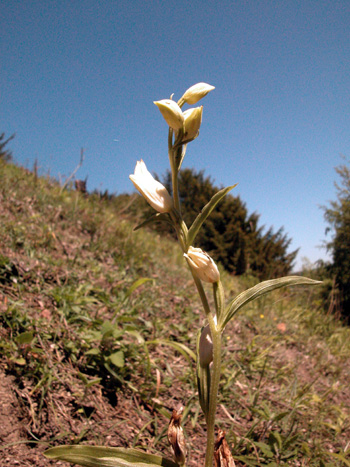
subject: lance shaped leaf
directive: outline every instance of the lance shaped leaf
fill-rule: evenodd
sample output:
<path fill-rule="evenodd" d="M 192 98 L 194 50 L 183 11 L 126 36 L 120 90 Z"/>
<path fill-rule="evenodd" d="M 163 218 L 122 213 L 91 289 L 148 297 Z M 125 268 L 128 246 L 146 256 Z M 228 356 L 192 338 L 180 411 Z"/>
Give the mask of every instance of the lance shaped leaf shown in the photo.
<path fill-rule="evenodd" d="M 198 392 L 200 405 L 204 414 L 207 420 L 209 411 L 210 393 L 211 378 L 210 363 L 205 365 L 201 365 L 200 360 L 200 343 L 204 327 L 198 331 L 197 336 L 197 343 L 196 347 L 197 353 L 197 368 L 196 368 Z"/>
<path fill-rule="evenodd" d="M 140 278 L 134 282 L 126 292 L 124 300 L 130 296 L 134 291 L 145 283 L 148 282 L 154 282 L 154 279 L 147 277 L 142 277 L 144 278 Z"/>
<path fill-rule="evenodd" d="M 45 456 L 50 459 L 62 460 L 86 467 L 155 467 L 159 466 L 170 467 L 178 467 L 178 464 L 171 461 L 160 456 L 148 454 L 138 450 L 121 448 L 114 448 L 98 446 L 71 445 L 55 447 L 44 452 Z"/>
<path fill-rule="evenodd" d="M 198 215 L 191 226 L 188 232 L 188 237 L 187 246 L 193 245 L 195 238 L 199 231 L 202 225 L 211 213 L 216 206 L 224 197 L 228 192 L 234 188 L 237 184 L 230 186 L 219 191 L 215 194 Z"/>
<path fill-rule="evenodd" d="M 133 228 L 135 229 L 132 230 L 136 231 L 152 223 L 157 222 L 163 221 L 167 222 L 171 225 L 172 225 L 167 214 L 161 213 L 156 213 L 149 218 L 144 221 L 140 224 Z"/>
<path fill-rule="evenodd" d="M 191 359 L 196 362 L 196 356 L 195 354 L 190 348 L 183 344 L 175 341 L 171 341 L 166 339 L 153 339 L 155 340 L 148 341 L 147 340 L 146 345 L 163 345 L 168 346 L 173 348 L 180 353 L 191 363 L 192 363 Z"/>
<path fill-rule="evenodd" d="M 261 297 L 266 294 L 280 288 L 288 286 L 307 285 L 317 285 L 321 283 L 320 281 L 316 281 L 305 277 L 297 276 L 287 276 L 262 282 L 247 290 L 241 293 L 230 303 L 222 317 L 221 329 L 223 329 L 232 318 L 238 310 L 250 302 Z"/>

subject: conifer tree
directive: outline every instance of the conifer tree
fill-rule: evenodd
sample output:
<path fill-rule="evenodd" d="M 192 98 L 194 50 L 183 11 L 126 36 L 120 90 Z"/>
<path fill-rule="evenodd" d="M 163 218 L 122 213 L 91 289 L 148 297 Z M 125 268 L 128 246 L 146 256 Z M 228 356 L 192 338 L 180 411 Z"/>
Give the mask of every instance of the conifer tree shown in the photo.
<path fill-rule="evenodd" d="M 14 135 L 12 135 L 7 139 L 5 139 L 5 133 L 1 133 L 0 136 L 0 160 L 5 160 L 3 161 L 8 162 L 12 160 L 12 154 L 10 150 L 6 149 L 6 144 L 7 146 L 8 142 L 14 138 Z"/>
<path fill-rule="evenodd" d="M 291 241 L 284 232 L 282 227 L 275 233 L 271 227 L 264 234 L 264 227 L 258 227 L 259 216 L 256 212 L 249 214 L 246 206 L 239 196 L 227 195 L 219 204 L 209 217 L 198 235 L 196 240 L 199 246 L 217 258 L 228 271 L 238 275 L 251 272 L 261 280 L 273 278 L 290 273 L 297 251 L 288 252 Z M 191 225 L 197 214 L 206 204 L 218 190 L 214 185 L 210 177 L 204 176 L 204 171 L 196 172 L 191 169 L 183 169 L 179 176 L 179 194 L 184 213 L 184 219 L 187 224 Z M 168 171 L 163 180 L 163 184 L 171 193 L 171 175 Z M 160 224 L 160 229 L 164 230 L 164 224 Z"/>
<path fill-rule="evenodd" d="M 335 169 L 341 180 L 340 184 L 336 183 L 337 197 L 337 201 L 331 201 L 329 207 L 323 207 L 325 219 L 330 226 L 325 232 L 332 232 L 332 238 L 326 245 L 328 250 L 332 255 L 332 260 L 331 271 L 334 275 L 337 287 L 339 291 L 342 312 L 345 317 L 350 318 L 350 168 L 349 161 L 344 157 L 345 163 L 335 168 Z"/>

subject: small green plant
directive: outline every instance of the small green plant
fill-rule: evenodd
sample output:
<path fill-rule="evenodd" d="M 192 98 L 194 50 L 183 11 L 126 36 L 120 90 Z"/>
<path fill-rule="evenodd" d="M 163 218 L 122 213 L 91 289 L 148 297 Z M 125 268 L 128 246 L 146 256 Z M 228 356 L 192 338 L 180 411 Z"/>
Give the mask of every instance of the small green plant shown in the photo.
<path fill-rule="evenodd" d="M 186 153 L 187 145 L 198 137 L 202 119 L 203 107 L 196 107 L 181 111 L 185 104 L 194 105 L 215 88 L 205 83 L 198 83 L 188 89 L 177 103 L 170 98 L 155 102 L 169 127 L 168 132 L 168 153 L 170 164 L 172 183 L 172 197 L 163 185 L 153 177 L 142 160 L 137 162 L 134 174 L 129 176 L 136 188 L 154 209 L 156 213 L 136 228 L 136 230 L 153 222 L 166 222 L 171 224 L 175 230 L 185 260 L 190 270 L 201 301 L 206 322 L 197 334 L 196 373 L 200 406 L 205 417 L 207 432 L 206 454 L 204 463 L 205 467 L 212 467 L 214 459 L 217 466 L 233 466 L 234 462 L 223 432 L 218 429 L 218 436 L 215 441 L 216 416 L 222 368 L 223 335 L 228 324 L 243 307 L 279 288 L 298 285 L 316 285 L 320 282 L 298 276 L 289 276 L 262 282 L 239 294 L 231 300 L 226 300 L 225 292 L 217 265 L 208 254 L 195 246 L 197 236 L 203 224 L 217 205 L 236 185 L 219 190 L 203 208 L 190 227 L 187 226 L 182 215 L 178 186 L 179 172 Z M 63 460 L 85 466 L 155 466 L 159 465 L 166 466 L 186 465 L 187 449 L 181 425 L 181 411 L 174 410 L 168 429 L 168 439 L 174 455 L 175 463 L 171 460 L 132 449 L 79 446 L 62 446 L 49 449 L 45 454 L 48 458 Z M 294 456 L 294 451 L 290 447 L 293 443 L 292 435 L 283 437 L 275 430 L 270 432 L 266 443 L 256 444 L 268 457 L 277 461 L 271 465 L 278 465 Z M 265 406 L 255 407 L 257 400 L 252 400 L 252 410 L 269 426 L 283 419 L 285 414 L 273 414 Z M 104 322 L 95 337 L 99 344 L 98 353 L 102 344 L 107 342 L 109 336 L 118 337 L 118 332 L 112 322 Z M 122 363 L 122 356 L 119 352 L 112 354 L 105 354 L 103 362 L 108 365 L 108 357 L 117 366 Z M 211 287 L 212 299 L 208 298 L 208 283 Z"/>

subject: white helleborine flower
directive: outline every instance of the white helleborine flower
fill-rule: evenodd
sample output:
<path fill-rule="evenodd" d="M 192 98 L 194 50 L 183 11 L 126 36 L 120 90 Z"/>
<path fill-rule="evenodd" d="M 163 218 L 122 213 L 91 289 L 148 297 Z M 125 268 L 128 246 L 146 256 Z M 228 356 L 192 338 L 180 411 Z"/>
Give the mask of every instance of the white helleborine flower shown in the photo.
<path fill-rule="evenodd" d="M 184 136 L 182 141 L 187 142 L 194 140 L 198 136 L 201 123 L 202 119 L 203 108 L 202 106 L 193 108 L 187 110 L 183 113 L 185 121 L 184 128 L 185 126 Z"/>
<path fill-rule="evenodd" d="M 142 159 L 141 161 L 137 161 L 134 174 L 129 176 L 136 189 L 140 192 L 149 204 L 157 211 L 161 213 L 165 213 L 170 212 L 173 206 L 173 200 L 165 187 L 153 177 L 147 168 Z"/>
<path fill-rule="evenodd" d="M 159 109 L 164 118 L 169 126 L 175 130 L 178 130 L 182 128 L 184 123 L 184 116 L 181 109 L 177 103 L 170 99 L 165 99 L 158 101 L 153 102 Z"/>
<path fill-rule="evenodd" d="M 220 278 L 220 274 L 218 269 L 215 263 L 209 255 L 201 249 L 190 246 L 187 253 L 184 254 L 193 270 L 200 280 L 207 282 L 212 283 L 218 282 Z"/>
<path fill-rule="evenodd" d="M 199 347 L 199 361 L 201 366 L 204 367 L 209 365 L 213 360 L 213 344 L 211 336 L 209 324 L 203 328 L 200 336 Z"/>
<path fill-rule="evenodd" d="M 185 102 L 191 105 L 195 104 L 196 103 L 201 99 L 206 96 L 209 92 L 215 89 L 215 87 L 210 85 L 206 83 L 197 83 L 189 88 L 184 94 L 182 98 Z"/>

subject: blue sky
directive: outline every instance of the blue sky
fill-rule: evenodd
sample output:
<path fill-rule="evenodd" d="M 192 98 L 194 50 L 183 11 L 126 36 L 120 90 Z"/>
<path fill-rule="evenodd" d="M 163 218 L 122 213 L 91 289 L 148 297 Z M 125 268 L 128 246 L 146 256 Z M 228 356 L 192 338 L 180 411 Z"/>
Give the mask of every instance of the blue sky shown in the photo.
<path fill-rule="evenodd" d="M 203 168 L 219 187 L 239 183 L 233 194 L 240 194 L 250 212 L 256 211 L 261 214 L 260 223 L 277 229 L 282 226 L 293 241 L 291 249 L 300 248 L 298 266 L 305 255 L 312 261 L 325 257 L 325 251 L 318 248 L 324 239 L 325 223 L 319 206 L 336 197 L 333 181 L 337 179 L 333 168 L 343 162 L 339 154 L 349 155 L 350 131 L 350 4 L 349 0 L 287 1 L 258 0 L 234 1 L 77 1 L 45 1 L 2 0 L 0 26 L 1 93 L 0 132 L 17 135 L 10 145 L 17 162 L 31 169 L 37 157 L 41 171 L 63 179 L 71 173 L 79 162 L 80 148 L 85 148 L 85 162 L 76 177 L 83 178 L 88 174 L 88 188 L 120 193 L 134 191 L 128 175 L 133 172 L 136 161 L 143 157 L 149 170 L 162 176 L 168 167 L 167 150 L 167 127 L 153 101 L 169 97 L 172 92 L 176 100 L 194 83 L 205 81 L 217 88 L 203 100 L 204 110 L 200 136 L 188 146 L 184 167 Z"/>

